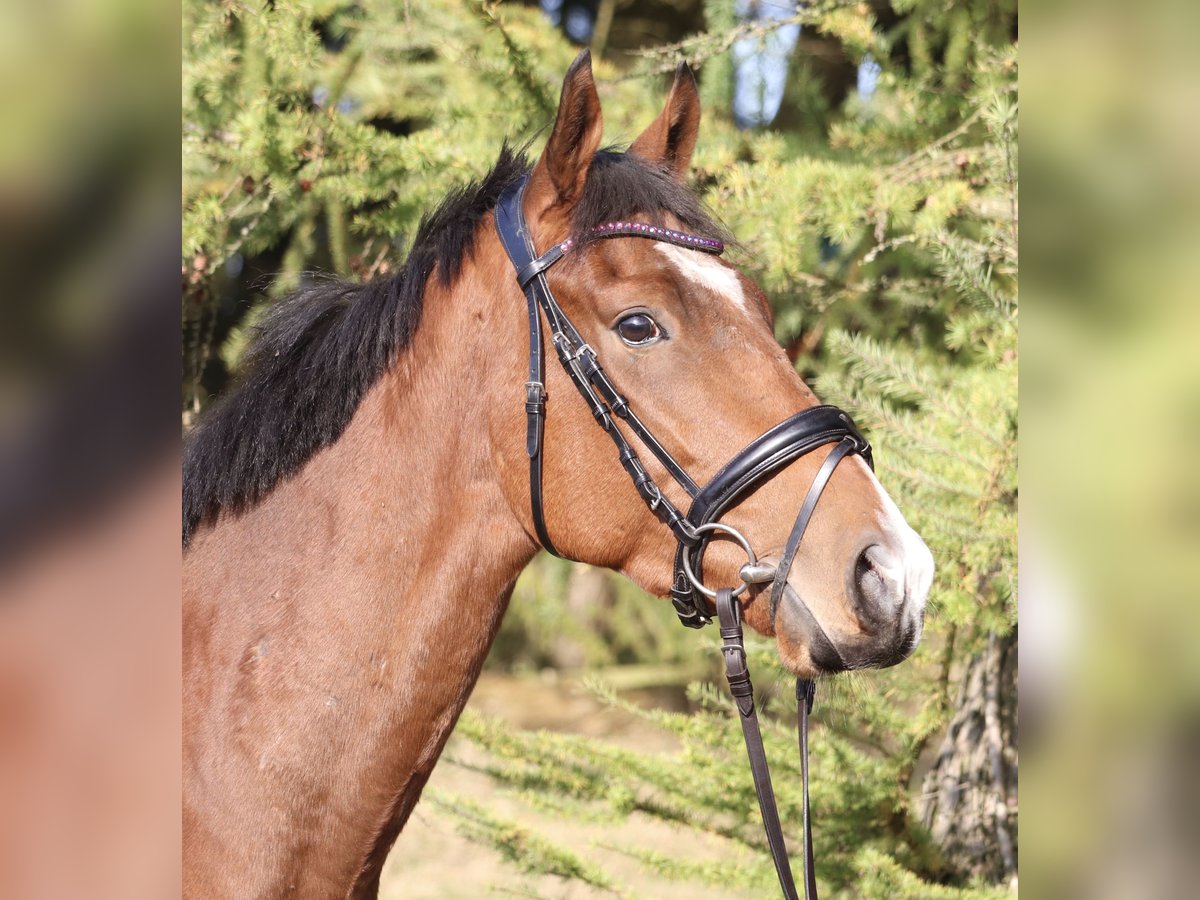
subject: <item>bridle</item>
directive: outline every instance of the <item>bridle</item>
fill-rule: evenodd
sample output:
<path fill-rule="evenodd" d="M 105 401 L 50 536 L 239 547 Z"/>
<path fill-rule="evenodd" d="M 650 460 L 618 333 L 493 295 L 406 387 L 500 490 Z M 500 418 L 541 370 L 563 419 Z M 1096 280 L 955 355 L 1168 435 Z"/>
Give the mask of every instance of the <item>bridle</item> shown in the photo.
<path fill-rule="evenodd" d="M 716 255 L 725 250 L 722 241 L 643 223 L 624 221 L 602 224 L 579 238 L 569 238 L 537 255 L 522 207 L 528 172 L 505 190 L 495 209 L 496 228 L 527 300 L 530 343 L 528 379 L 525 385 L 526 448 L 530 463 L 531 512 L 538 539 L 547 551 L 561 557 L 549 535 L 543 512 L 542 450 L 547 398 L 544 381 L 543 315 L 560 362 L 599 424 L 616 445 L 619 461 L 649 508 L 670 528 L 677 542 L 671 600 L 683 625 L 698 629 L 712 620 L 702 596 L 715 600 L 728 682 L 739 712 L 764 827 L 784 896 L 790 900 L 797 898 L 758 723 L 743 642 L 740 607 L 735 598 L 752 584 L 771 583 L 770 614 L 773 623 L 795 556 L 818 501 L 840 461 L 855 452 L 873 466 L 871 447 L 845 412 L 833 406 L 817 406 L 789 417 L 746 445 L 701 489 L 637 416 L 600 365 L 596 355 L 552 295 L 545 272 L 583 242 L 614 237 L 642 237 Z M 805 454 L 833 443 L 806 495 L 779 562 L 774 568 L 760 563 L 746 537 L 718 519 L 751 491 Z M 797 679 L 798 730 L 803 779 L 804 895 L 817 900 L 809 813 L 807 727 L 816 687 L 811 680 Z M 703 557 L 709 541 L 718 533 L 736 539 L 748 556 L 737 587 L 713 590 L 703 584 Z M 621 420 L 692 499 L 686 515 L 675 506 L 650 476 L 616 420 Z"/>

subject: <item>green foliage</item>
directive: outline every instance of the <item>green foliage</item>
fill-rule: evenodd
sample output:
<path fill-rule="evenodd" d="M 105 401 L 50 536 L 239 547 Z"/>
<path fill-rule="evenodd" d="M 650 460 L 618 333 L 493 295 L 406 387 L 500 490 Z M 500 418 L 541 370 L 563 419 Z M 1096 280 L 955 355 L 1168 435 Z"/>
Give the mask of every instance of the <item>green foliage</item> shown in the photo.
<path fill-rule="evenodd" d="M 669 604 L 648 595 L 629 580 L 608 572 L 574 604 L 565 601 L 573 594 L 571 579 L 579 574 L 570 563 L 542 554 L 522 573 L 516 585 L 500 633 L 487 661 L 488 668 L 521 671 L 561 666 L 564 646 L 577 661 L 576 666 L 591 669 L 648 662 L 674 665 L 684 678 L 706 675 L 711 666 L 696 658 L 694 636 L 683 630 Z"/>
<path fill-rule="evenodd" d="M 722 888 L 734 885 L 751 896 L 770 895 L 777 881 L 770 858 L 764 851 L 757 806 L 732 703 L 709 687 L 694 689 L 701 710 L 690 714 L 640 709 L 594 681 L 590 686 L 608 702 L 676 735 L 682 747 L 678 753 L 654 754 L 624 749 L 582 736 L 545 731 L 517 732 L 502 722 L 467 712 L 456 732 L 487 752 L 488 761 L 479 767 L 529 804 L 578 820 L 612 821 L 639 814 L 697 834 L 690 844 L 707 849 L 703 858 L 678 857 L 620 842 L 613 846 L 664 878 Z M 864 868 L 877 868 L 876 857 L 892 867 L 879 883 L 906 877 L 909 885 L 918 881 L 909 868 L 929 866 L 934 854 L 921 830 L 906 822 L 907 794 L 901 775 L 902 761 L 864 749 L 862 738 L 823 733 L 813 746 L 813 805 L 822 811 L 818 875 L 826 891 L 858 881 Z M 764 733 L 783 821 L 798 821 L 801 814 L 800 772 L 793 727 L 768 720 Z M 488 843 L 500 843 L 509 826 L 501 822 L 483 838 Z M 794 714 L 794 701 L 775 700 L 785 719 Z M 754 662 L 760 672 L 768 664 L 764 652 Z"/>
<path fill-rule="evenodd" d="M 894 0 L 888 17 L 859 3 L 809 2 L 797 14 L 808 33 L 839 44 L 853 63 L 869 52 L 884 67 L 875 97 L 831 104 L 808 63 L 798 59 L 788 91 L 811 113 L 801 132 L 738 132 L 730 123 L 730 44 L 743 33 L 730 0 L 705 0 L 705 27 L 675 45 L 645 49 L 629 72 L 596 63 L 608 139 L 630 141 L 657 111 L 660 76 L 685 57 L 699 70 L 706 113 L 694 166 L 696 182 L 742 242 L 731 258 L 763 286 L 775 310 L 777 335 L 825 400 L 848 407 L 873 437 L 881 480 L 934 552 L 938 570 L 923 647 L 904 667 L 822 683 L 813 752 L 813 800 L 819 823 L 818 878 L 828 896 L 986 898 L 1003 894 L 985 886 L 932 884 L 948 876 L 912 810 L 911 780 L 919 757 L 953 714 L 951 672 L 991 634 L 1008 633 L 1016 621 L 1017 116 L 1014 0 Z M 576 52 L 529 7 L 452 0 L 240 3 L 185 0 L 183 118 L 185 407 L 194 412 L 206 403 L 198 372 L 214 354 L 235 370 L 254 317 L 311 268 L 360 279 L 386 273 L 400 260 L 421 215 L 449 190 L 488 169 L 505 137 L 521 141 L 551 121 L 563 72 Z M 664 879 L 738 886 L 753 897 L 776 890 L 737 727 L 724 694 L 706 683 L 692 686 L 693 713 L 643 712 L 597 682 L 592 689 L 678 738 L 678 753 L 650 754 L 579 736 L 524 732 L 468 712 L 457 733 L 487 752 L 482 768 L 522 802 L 575 819 L 609 821 L 644 815 L 692 834 L 710 853 L 684 858 L 623 844 L 618 849 Z M 520 579 L 489 666 L 511 670 L 555 665 L 560 643 L 572 644 L 585 668 L 661 661 L 698 680 L 714 675 L 715 636 L 680 629 L 668 605 L 617 579 L 602 612 L 581 614 L 562 603 L 574 576 L 568 563 L 541 557 Z M 431 800 L 472 838 L 495 847 L 525 870 L 624 893 L 588 856 L 462 799 L 436 795 Z M 799 822 L 799 770 L 788 718 L 793 706 L 775 655 L 761 642 L 751 664 L 769 701 L 765 735 L 784 823 Z M 213 322 L 231 292 L 227 264 L 266 255 L 278 275 L 238 308 L 222 347 L 212 346 Z"/>
<path fill-rule="evenodd" d="M 886 855 L 867 849 L 858 856 L 856 863 L 856 877 L 858 896 L 888 898 L 892 900 L 1000 900 L 1014 896 L 1008 888 L 974 886 L 963 889 L 937 885 L 921 880 Z"/>
<path fill-rule="evenodd" d="M 1015 621 L 1017 344 L 1015 162 L 1015 106 L 1008 91 L 990 90 L 981 96 L 972 117 L 984 131 L 980 160 L 962 202 L 964 212 L 930 229 L 915 228 L 905 250 L 925 272 L 926 288 L 944 311 L 941 343 L 913 346 L 840 330 L 831 334 L 826 346 L 836 364 L 827 367 L 817 384 L 824 395 L 857 410 L 878 438 L 881 475 L 918 531 L 926 537 L 939 563 L 939 579 L 933 595 L 941 615 L 935 621 L 969 627 L 972 634 L 1005 633 Z M 937 170 L 937 155 L 955 152 L 941 147 L 931 159 Z"/>
<path fill-rule="evenodd" d="M 204 336 L 227 288 L 223 269 L 232 260 L 277 252 L 282 260 L 266 292 L 243 315 L 295 287 L 302 273 L 315 268 L 358 279 L 387 273 L 402 256 L 422 214 L 432 208 L 448 190 L 487 171 L 505 137 L 529 135 L 553 115 L 560 77 L 574 55 L 571 48 L 545 28 L 536 9 L 506 8 L 502 21 L 488 5 L 466 0 L 404 4 L 374 0 L 345 5 L 332 2 L 212 3 L 188 0 L 183 14 L 183 263 L 188 286 L 184 299 L 185 331 L 197 335 L 188 345 L 185 400 L 197 410 L 207 401 L 198 384 L 199 369 L 214 352 L 233 370 L 244 345 L 244 328 L 223 349 L 208 346 Z"/>
<path fill-rule="evenodd" d="M 570 881 L 576 881 L 619 895 L 624 895 L 603 872 L 568 849 L 516 823 L 496 815 L 467 798 L 430 791 L 424 799 L 456 820 L 460 833 L 469 838 L 491 846 L 500 852 L 502 856 L 526 873 L 555 876 Z"/>

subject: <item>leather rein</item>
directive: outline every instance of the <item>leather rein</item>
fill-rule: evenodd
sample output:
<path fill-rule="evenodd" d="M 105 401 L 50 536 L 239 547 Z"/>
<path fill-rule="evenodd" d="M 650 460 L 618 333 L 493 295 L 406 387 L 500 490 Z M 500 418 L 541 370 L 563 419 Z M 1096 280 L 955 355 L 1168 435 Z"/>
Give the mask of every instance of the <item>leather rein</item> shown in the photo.
<path fill-rule="evenodd" d="M 559 361 L 599 424 L 615 443 L 620 462 L 650 510 L 672 531 L 677 543 L 671 601 L 683 625 L 698 629 L 712 620 L 705 597 L 715 600 L 728 682 L 738 710 L 765 832 L 785 899 L 798 900 L 765 754 L 744 649 L 740 606 L 735 599 L 752 584 L 771 584 L 770 612 L 773 623 L 795 556 L 818 501 L 840 461 L 855 452 L 873 466 L 871 447 L 845 412 L 833 406 L 819 406 L 796 413 L 747 444 L 702 489 L 645 426 L 601 366 L 595 354 L 553 296 L 545 272 L 582 243 L 597 239 L 638 236 L 716 255 L 725 250 L 722 241 L 649 224 L 625 221 L 605 223 L 577 239 L 570 237 L 538 256 L 522 208 L 528 172 L 502 193 L 495 211 L 496 228 L 527 300 L 530 349 L 525 396 L 532 518 L 538 539 L 547 551 L 561 557 L 549 534 L 543 515 L 543 444 L 546 409 L 543 316 Z M 809 488 L 777 566 L 761 565 L 746 537 L 718 519 L 756 487 L 799 458 L 827 444 L 834 444 Z M 812 680 L 797 679 L 798 733 L 803 789 L 804 897 L 817 900 L 809 806 L 807 727 L 816 688 Z M 735 539 L 748 556 L 740 571 L 741 585 L 713 590 L 703 584 L 703 555 L 708 544 L 717 533 Z M 686 515 L 661 491 L 617 422 L 622 421 L 692 499 Z"/>

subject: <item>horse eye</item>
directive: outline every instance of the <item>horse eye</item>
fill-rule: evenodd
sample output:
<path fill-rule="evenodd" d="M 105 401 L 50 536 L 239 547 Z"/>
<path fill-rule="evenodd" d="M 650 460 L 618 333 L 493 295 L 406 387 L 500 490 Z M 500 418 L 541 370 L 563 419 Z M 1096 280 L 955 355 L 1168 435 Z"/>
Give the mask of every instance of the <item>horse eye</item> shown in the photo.
<path fill-rule="evenodd" d="M 661 331 L 656 322 L 649 316 L 643 313 L 635 313 L 622 318 L 617 325 L 617 331 L 623 341 L 630 345 L 644 345 L 652 343 L 661 337 Z"/>

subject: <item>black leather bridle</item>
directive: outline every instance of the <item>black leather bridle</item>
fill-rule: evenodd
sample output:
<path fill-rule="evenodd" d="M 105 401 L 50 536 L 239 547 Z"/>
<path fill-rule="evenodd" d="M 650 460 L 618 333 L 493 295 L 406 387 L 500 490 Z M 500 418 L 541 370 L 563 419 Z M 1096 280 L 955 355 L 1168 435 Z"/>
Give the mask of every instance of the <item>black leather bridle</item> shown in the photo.
<path fill-rule="evenodd" d="M 727 677 L 739 712 L 764 826 L 784 897 L 797 898 L 762 743 L 744 649 L 738 597 L 750 584 L 771 582 L 770 613 L 773 622 L 795 556 L 818 501 L 837 465 L 849 454 L 858 453 L 872 466 L 871 447 L 845 412 L 833 406 L 817 406 L 791 416 L 742 448 L 702 489 L 644 425 L 600 365 L 596 355 L 555 300 L 546 280 L 547 270 L 583 241 L 614 237 L 644 237 L 718 255 L 725 249 L 722 241 L 643 223 L 626 221 L 603 224 L 577 239 L 570 237 L 538 256 L 522 209 L 527 173 L 502 193 L 495 211 L 496 228 L 527 300 L 530 348 L 525 396 L 532 518 L 538 539 L 546 550 L 559 557 L 544 520 L 542 448 L 546 410 L 542 324 L 543 315 L 559 360 L 598 423 L 616 444 L 619 461 L 649 508 L 670 528 L 677 541 L 671 600 L 683 625 L 697 629 L 712 620 L 702 596 L 714 599 L 721 632 Z M 801 457 L 827 444 L 834 444 L 809 488 L 778 564 L 772 569 L 759 563 L 748 541 L 737 530 L 718 520 L 752 490 Z M 748 555 L 739 587 L 711 590 L 703 584 L 703 554 L 713 534 L 724 534 L 736 539 Z M 803 781 L 805 897 L 816 899 L 808 797 L 807 722 L 815 694 L 813 681 L 797 680 L 798 726 Z M 658 487 L 616 421 L 622 421 L 692 499 L 686 515 Z"/>

